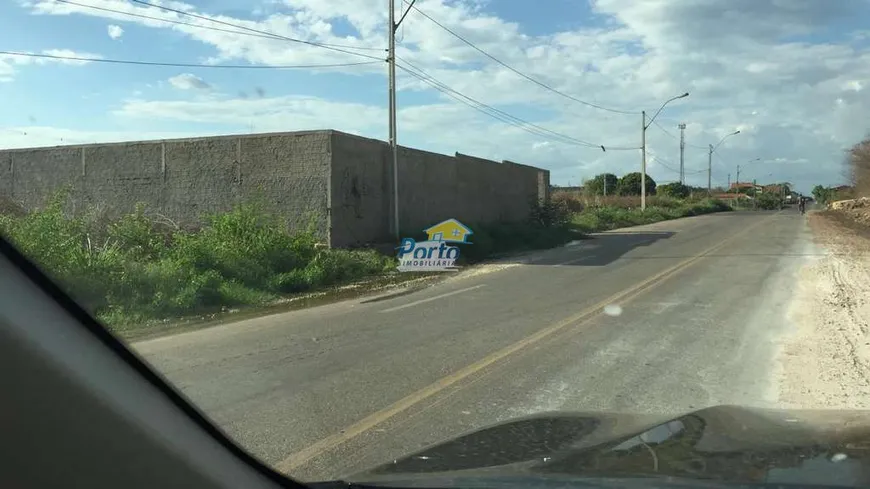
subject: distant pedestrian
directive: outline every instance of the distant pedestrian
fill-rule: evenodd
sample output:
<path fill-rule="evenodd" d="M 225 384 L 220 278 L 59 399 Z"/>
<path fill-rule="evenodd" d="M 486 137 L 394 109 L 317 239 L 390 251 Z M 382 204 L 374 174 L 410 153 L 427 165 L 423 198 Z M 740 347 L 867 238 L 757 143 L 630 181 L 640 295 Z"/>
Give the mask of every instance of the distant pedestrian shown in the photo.
<path fill-rule="evenodd" d="M 801 197 L 800 199 L 799 206 L 800 213 L 803 214 L 805 213 L 806 203 L 806 202 L 805 198 Z"/>

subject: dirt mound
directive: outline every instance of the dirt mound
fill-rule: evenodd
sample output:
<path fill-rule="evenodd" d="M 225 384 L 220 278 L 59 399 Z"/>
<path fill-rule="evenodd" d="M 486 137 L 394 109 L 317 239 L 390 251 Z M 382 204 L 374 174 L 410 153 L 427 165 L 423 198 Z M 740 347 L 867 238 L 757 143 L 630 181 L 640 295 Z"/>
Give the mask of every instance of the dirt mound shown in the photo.
<path fill-rule="evenodd" d="M 870 226 L 870 198 L 866 197 L 862 197 L 857 199 L 851 199 L 832 202 L 830 208 L 863 225 Z"/>

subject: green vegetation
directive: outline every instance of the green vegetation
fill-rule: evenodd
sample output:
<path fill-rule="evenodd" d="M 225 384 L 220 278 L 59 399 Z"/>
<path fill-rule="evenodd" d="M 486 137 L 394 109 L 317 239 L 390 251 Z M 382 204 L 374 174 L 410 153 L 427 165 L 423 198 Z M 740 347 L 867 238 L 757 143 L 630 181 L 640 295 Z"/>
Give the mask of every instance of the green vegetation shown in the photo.
<path fill-rule="evenodd" d="M 590 180 L 586 181 L 584 185 L 584 189 L 587 195 L 614 195 L 618 193 L 619 178 L 615 175 L 611 173 L 604 173 L 596 176 Z M 604 191 L 606 187 L 607 192 Z"/>
<path fill-rule="evenodd" d="M 534 203 L 531 207 L 532 211 L 528 222 L 512 223 L 478 224 L 470 226 L 474 231 L 472 238 L 473 246 L 462 247 L 462 255 L 467 263 L 474 263 L 490 257 L 512 252 L 539 249 L 547 249 L 562 245 L 575 239 L 582 238 L 583 234 L 571 224 L 571 211 L 562 201 L 552 201 L 538 205 Z"/>
<path fill-rule="evenodd" d="M 627 207 L 610 204 L 591 206 L 572 216 L 571 225 L 576 229 L 586 232 L 602 231 L 680 218 L 717 212 L 730 211 L 731 207 L 719 200 L 707 199 L 696 201 L 691 201 L 663 198 L 651 199 L 645 211 L 641 211 L 639 207 Z"/>
<path fill-rule="evenodd" d="M 95 213 L 79 218 L 71 218 L 64 214 L 63 196 L 57 196 L 45 209 L 18 216 L 0 214 L 0 231 L 61 284 L 85 307 L 112 327 L 142 323 L 151 319 L 215 312 L 231 307 L 266 304 L 283 294 L 307 291 L 392 270 L 396 261 L 371 250 L 347 250 L 319 248 L 312 232 L 289 234 L 285 225 L 253 204 L 241 205 L 230 212 L 208 216 L 203 227 L 195 231 L 184 231 L 160 224 L 146 215 L 143 208 L 118 220 L 105 219 Z"/>
<path fill-rule="evenodd" d="M 620 178 L 613 174 L 609 173 L 605 173 L 597 175 L 591 179 L 584 182 L 584 193 L 588 196 L 604 196 L 617 195 L 628 196 L 641 194 L 641 185 L 642 175 L 638 172 L 633 172 L 627 174 Z M 652 179 L 650 175 L 646 175 L 646 191 L 647 195 L 654 195 L 656 192 L 656 182 Z"/>
<path fill-rule="evenodd" d="M 812 194 L 815 201 L 823 205 L 834 201 L 850 199 L 855 197 L 856 191 L 854 187 L 849 186 L 829 187 L 825 187 L 821 185 L 816 185 L 812 190 Z"/>
<path fill-rule="evenodd" d="M 618 189 L 618 194 L 623 196 L 640 195 L 642 186 L 642 176 L 640 172 L 633 172 L 625 175 L 619 180 Z M 656 192 L 656 183 L 648 173 L 645 179 L 646 195 L 654 195 Z"/>
<path fill-rule="evenodd" d="M 657 194 L 663 196 L 679 199 L 684 199 L 690 196 L 691 188 L 679 182 L 673 182 L 657 186 Z"/>
<path fill-rule="evenodd" d="M 776 210 L 781 209 L 784 205 L 784 201 L 780 194 L 767 192 L 757 194 L 756 201 L 756 205 L 757 209 L 766 210 Z"/>
<path fill-rule="evenodd" d="M 114 329 L 128 329 L 171 318 L 214 313 L 237 307 L 267 305 L 286 295 L 312 291 L 368 277 L 395 274 L 396 259 L 373 250 L 330 249 L 319 245 L 313 230 L 291 234 L 285 222 L 263 210 L 263 206 L 253 203 L 242 204 L 228 212 L 205 216 L 202 227 L 184 230 L 163 218 L 156 218 L 139 205 L 133 213 L 114 220 L 95 210 L 79 217 L 70 217 L 65 193 L 60 193 L 43 209 L 27 213 L 12 205 L 0 206 L 0 231 L 71 293 L 83 306 Z M 592 203 L 580 197 L 555 195 L 551 202 L 531 205 L 533 210 L 527 222 L 484 224 L 468 223 L 473 230 L 472 245 L 462 246 L 461 263 L 468 264 L 511 252 L 555 247 L 581 237 L 586 233 L 729 209 L 724 203 L 710 200 L 694 201 L 651 195 L 646 213 L 639 210 L 636 197 L 601 197 Z"/>

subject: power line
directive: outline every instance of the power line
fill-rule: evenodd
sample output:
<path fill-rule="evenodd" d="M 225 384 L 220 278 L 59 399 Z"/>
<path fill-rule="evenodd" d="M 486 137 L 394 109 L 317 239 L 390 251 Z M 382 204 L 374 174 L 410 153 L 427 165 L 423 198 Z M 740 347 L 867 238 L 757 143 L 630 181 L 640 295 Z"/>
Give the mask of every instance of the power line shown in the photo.
<path fill-rule="evenodd" d="M 409 71 L 408 67 L 398 66 L 410 74 L 457 100 L 497 119 L 527 130 L 529 126 L 535 130 L 527 131 L 537 135 L 551 135 L 561 139 L 570 144 L 578 144 L 578 145 L 598 148 L 600 146 L 593 143 L 573 138 L 550 130 L 521 119 L 501 110 L 486 104 L 463 94 L 450 87 L 427 73 L 418 66 L 407 60 L 397 56 L 402 62 L 408 65 L 413 69 Z"/>
<path fill-rule="evenodd" d="M 607 147 L 562 134 L 527 121 L 479 101 L 459 92 L 436 79 L 409 61 L 398 56 L 396 57 L 414 69 L 398 65 L 403 70 L 457 100 L 499 120 L 514 125 L 534 134 L 541 136 L 558 138 L 561 142 L 605 150 L 635 150 L 639 148 L 619 147 Z"/>
<path fill-rule="evenodd" d="M 502 66 L 531 82 L 545 89 L 581 104 L 598 109 L 616 113 L 629 114 L 638 114 L 641 112 L 633 111 L 627 111 L 610 108 L 582 100 L 558 90 L 553 87 L 526 74 L 511 66 L 485 51 L 430 16 L 412 4 L 408 4 L 414 9 L 423 16 L 470 47 Z M 404 3 L 409 3 L 407 0 Z"/>
<path fill-rule="evenodd" d="M 593 148 L 598 148 L 599 146 L 580 140 L 575 140 L 569 136 L 563 135 L 528 122 L 457 92 L 427 75 L 421 74 L 414 70 L 401 64 L 397 64 L 398 67 L 418 79 L 428 84 L 437 90 L 466 105 L 482 113 L 530 133 L 539 136 L 547 137 L 551 139 L 555 137 L 559 142 Z"/>
<path fill-rule="evenodd" d="M 382 62 L 380 60 L 349 63 L 341 63 L 310 65 L 217 65 L 190 63 L 159 62 L 99 58 L 89 57 L 58 55 L 4 51 L 0 51 L 0 55 L 5 55 L 40 58 L 89 62 L 95 62 L 117 64 L 124 64 L 154 66 L 185 67 L 205 68 L 228 69 L 303 69 L 344 67 L 366 65 Z"/>
<path fill-rule="evenodd" d="M 129 0 L 132 2 L 150 7 L 173 12 L 177 14 L 191 17 L 219 24 L 238 29 L 288 41 L 331 50 L 357 56 L 383 61 L 382 59 L 374 56 L 348 51 L 346 49 L 358 49 L 358 47 L 346 45 L 315 42 L 285 36 L 232 23 L 185 11 L 147 2 L 143 0 Z"/>
<path fill-rule="evenodd" d="M 655 125 L 666 134 L 672 138 L 676 139 L 680 139 L 679 138 L 671 133 L 658 123 L 659 122 L 654 120 L 653 123 Z"/>
<path fill-rule="evenodd" d="M 657 156 L 653 156 L 653 161 L 654 161 L 661 166 L 666 169 L 679 174 L 679 170 L 665 164 L 664 163 L 661 158 Z"/>
<path fill-rule="evenodd" d="M 225 29 L 176 20 L 157 17 L 147 15 L 91 5 L 84 4 L 69 0 L 53 0 L 57 2 L 111 13 L 113 13 L 167 23 L 192 27 L 196 28 L 236 34 L 275 40 L 287 40 L 282 37 L 274 34 L 260 34 L 253 32 Z M 332 47 L 343 47 L 349 49 L 376 51 L 385 51 L 381 48 L 367 47 L 357 47 L 346 45 L 337 45 L 327 44 Z"/>
<path fill-rule="evenodd" d="M 249 32 L 225 29 L 186 22 L 141 14 L 102 7 L 92 5 L 88 5 L 68 0 L 53 0 L 56 2 L 97 10 L 150 20 L 198 28 L 235 34 L 275 40 L 284 40 L 279 37 L 271 35 L 258 34 Z"/>

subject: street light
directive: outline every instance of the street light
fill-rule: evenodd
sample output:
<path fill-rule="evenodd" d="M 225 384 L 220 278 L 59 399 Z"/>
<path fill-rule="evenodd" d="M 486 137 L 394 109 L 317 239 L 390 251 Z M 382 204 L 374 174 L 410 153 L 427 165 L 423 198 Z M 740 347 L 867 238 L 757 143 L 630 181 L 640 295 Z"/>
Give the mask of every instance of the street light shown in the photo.
<path fill-rule="evenodd" d="M 736 178 L 736 183 L 739 189 L 739 183 L 740 169 L 740 165 L 737 165 Z M 762 161 L 760 157 L 747 161 L 747 165 L 758 161 Z"/>
<path fill-rule="evenodd" d="M 741 130 L 738 130 L 725 136 L 715 145 L 709 145 L 708 164 L 708 194 L 712 193 L 712 156 L 714 151 L 728 138 L 735 135 L 740 134 Z"/>
<path fill-rule="evenodd" d="M 642 152 L 641 185 L 641 211 L 645 210 L 646 204 L 646 135 L 646 131 L 666 105 L 671 102 L 678 99 L 684 98 L 689 96 L 688 92 L 681 95 L 677 96 L 665 101 L 648 123 L 646 117 L 646 112 L 642 110 L 642 143 L 641 148 Z"/>

